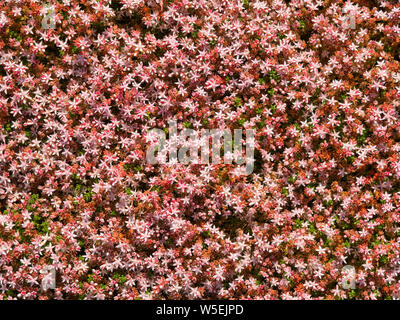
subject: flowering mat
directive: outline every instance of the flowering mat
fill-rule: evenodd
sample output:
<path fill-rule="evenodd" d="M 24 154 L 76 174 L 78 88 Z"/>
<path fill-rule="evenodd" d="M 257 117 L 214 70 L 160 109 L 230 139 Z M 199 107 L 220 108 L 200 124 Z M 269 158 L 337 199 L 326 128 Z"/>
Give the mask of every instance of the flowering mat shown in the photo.
<path fill-rule="evenodd" d="M 36 0 L 0 0 L 0 299 L 398 299 L 400 295 L 400 5 L 397 1 L 261 0 L 64 0 L 43 2 Z M 176 121 L 178 134 L 186 129 L 195 133 L 203 129 L 251 131 L 254 135 L 249 172 L 244 172 L 236 161 L 203 163 L 176 159 L 152 162 L 145 156 L 154 140 L 153 128 L 172 136 L 170 123 Z M 189 144 L 199 148 L 206 139 L 193 139 Z M 181 148 L 184 138 L 179 135 L 178 143 Z"/>

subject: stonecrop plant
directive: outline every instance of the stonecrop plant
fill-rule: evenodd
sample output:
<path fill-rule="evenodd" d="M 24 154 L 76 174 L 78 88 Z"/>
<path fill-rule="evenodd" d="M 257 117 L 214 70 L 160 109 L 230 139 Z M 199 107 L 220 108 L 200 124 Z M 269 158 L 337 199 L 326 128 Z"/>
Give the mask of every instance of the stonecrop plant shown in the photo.
<path fill-rule="evenodd" d="M 396 299 L 400 299 L 400 5 L 398 1 L 336 0 L 57 0 L 0 0 L 0 299 Z M 175 161 L 148 163 L 146 153 L 152 140 L 150 129 L 161 129 L 169 137 L 168 122 L 176 121 L 178 130 L 254 130 L 254 165 L 250 174 L 242 175 L 235 163 L 184 163 Z M 200 148 L 208 139 L 198 139 L 189 143 Z M 189 144 L 180 135 L 177 144 Z"/>

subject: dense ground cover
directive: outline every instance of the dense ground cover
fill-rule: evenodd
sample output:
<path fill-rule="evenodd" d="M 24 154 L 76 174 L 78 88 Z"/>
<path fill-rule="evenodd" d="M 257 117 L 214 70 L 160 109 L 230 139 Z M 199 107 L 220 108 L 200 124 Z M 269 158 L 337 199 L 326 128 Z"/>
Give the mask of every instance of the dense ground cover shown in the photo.
<path fill-rule="evenodd" d="M 399 117 L 400 95 L 400 5 L 395 1 L 325 1 L 177 0 L 173 1 L 113 0 L 54 0 L 54 15 L 38 0 L 0 0 L 0 299 L 343 299 L 394 299 L 400 290 L 400 140 Z M 234 128 L 256 129 L 255 168 L 251 175 L 237 175 L 236 165 L 166 164 L 149 165 L 145 156 L 149 141 L 148 128 L 167 128 L 169 120 L 177 118 L 180 128 Z M 56 270 L 56 289 L 41 290 L 44 268 L 51 266 Z M 355 288 L 343 287 L 344 267 L 354 267 L 356 278 Z"/>

